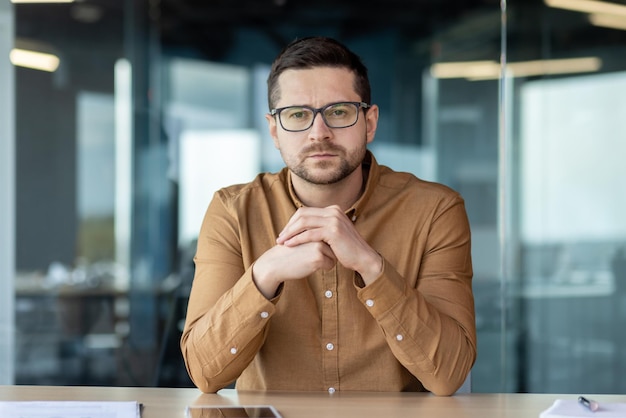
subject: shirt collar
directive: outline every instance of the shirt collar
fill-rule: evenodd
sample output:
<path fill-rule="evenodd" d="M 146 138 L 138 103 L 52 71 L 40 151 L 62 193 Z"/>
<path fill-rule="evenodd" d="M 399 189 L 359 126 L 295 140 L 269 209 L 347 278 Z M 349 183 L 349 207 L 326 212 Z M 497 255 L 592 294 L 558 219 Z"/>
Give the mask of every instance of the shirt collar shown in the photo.
<path fill-rule="evenodd" d="M 286 167 L 282 170 L 286 170 L 286 185 L 288 189 L 291 199 L 295 207 L 298 208 L 304 207 L 304 205 L 299 199 L 297 196 L 293 187 L 292 180 L 292 174 L 290 170 Z"/>
<path fill-rule="evenodd" d="M 375 185 L 377 183 L 380 172 L 379 166 L 374 156 L 370 150 L 367 150 L 362 164 L 365 181 L 365 188 L 363 193 L 357 201 L 345 213 L 354 222 L 362 212 L 366 204 L 369 200 L 374 191 Z M 298 198 L 293 188 L 292 181 L 292 172 L 286 168 L 284 169 L 287 172 L 286 181 L 290 197 L 296 208 L 304 207 L 304 205 Z"/>
<path fill-rule="evenodd" d="M 373 194 L 380 175 L 380 167 L 371 151 L 367 150 L 365 157 L 362 164 L 365 184 L 365 188 L 360 198 L 354 203 L 350 209 L 346 211 L 347 216 L 354 222 L 361 214 Z"/>

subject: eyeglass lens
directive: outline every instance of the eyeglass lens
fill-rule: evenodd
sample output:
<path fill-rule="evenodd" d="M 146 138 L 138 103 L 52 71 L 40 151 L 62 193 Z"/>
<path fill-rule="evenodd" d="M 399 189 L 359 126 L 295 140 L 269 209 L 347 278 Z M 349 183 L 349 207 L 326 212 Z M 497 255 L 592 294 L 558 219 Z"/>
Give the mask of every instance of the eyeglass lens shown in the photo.
<path fill-rule="evenodd" d="M 284 129 L 294 131 L 299 131 L 308 129 L 313 123 L 314 118 L 317 113 L 321 113 L 325 123 L 332 128 L 341 128 L 350 126 L 357 122 L 359 106 L 353 103 L 338 103 L 331 104 L 321 109 L 317 110 L 308 107 L 296 106 L 288 107 L 282 110 L 279 114 L 280 121 Z"/>

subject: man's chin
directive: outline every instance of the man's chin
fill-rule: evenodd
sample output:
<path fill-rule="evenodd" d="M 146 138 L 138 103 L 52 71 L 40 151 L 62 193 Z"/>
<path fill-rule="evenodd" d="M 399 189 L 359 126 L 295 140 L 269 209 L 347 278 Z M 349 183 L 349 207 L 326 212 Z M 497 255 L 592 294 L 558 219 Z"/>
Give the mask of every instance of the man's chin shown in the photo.
<path fill-rule="evenodd" d="M 322 169 L 319 168 L 315 169 L 310 169 L 303 171 L 298 171 L 294 172 L 297 176 L 309 183 L 319 185 L 327 185 L 336 183 L 342 180 L 346 176 L 342 176 L 340 172 L 336 170 Z"/>

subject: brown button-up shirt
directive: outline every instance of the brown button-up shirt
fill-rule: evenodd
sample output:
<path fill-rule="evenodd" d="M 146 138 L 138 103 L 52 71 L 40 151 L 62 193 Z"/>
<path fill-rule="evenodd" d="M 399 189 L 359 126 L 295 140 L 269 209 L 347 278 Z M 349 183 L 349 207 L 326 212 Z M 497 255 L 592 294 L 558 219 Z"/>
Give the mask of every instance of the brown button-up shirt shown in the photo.
<path fill-rule="evenodd" d="M 203 392 L 214 392 L 235 381 L 238 389 L 260 390 L 369 391 L 429 391 L 443 395 L 452 394 L 462 384 L 476 358 L 476 342 L 469 227 L 463 200 L 457 193 L 442 185 L 423 181 L 410 174 L 396 172 L 378 164 L 369 151 L 364 168 L 369 173 L 364 193 L 347 213 L 357 230 L 384 259 L 383 273 L 367 287 L 358 275 L 339 264 L 329 271 L 319 271 L 304 279 L 284 282 L 274 299 L 268 300 L 258 291 L 252 279 L 251 268 L 256 259 L 275 244 L 276 237 L 300 205 L 292 189 L 289 170 L 262 174 L 250 183 L 224 188 L 216 193 L 208 208 L 200 231 L 195 259 L 196 268 L 181 345 L 187 368 L 192 379 Z"/>

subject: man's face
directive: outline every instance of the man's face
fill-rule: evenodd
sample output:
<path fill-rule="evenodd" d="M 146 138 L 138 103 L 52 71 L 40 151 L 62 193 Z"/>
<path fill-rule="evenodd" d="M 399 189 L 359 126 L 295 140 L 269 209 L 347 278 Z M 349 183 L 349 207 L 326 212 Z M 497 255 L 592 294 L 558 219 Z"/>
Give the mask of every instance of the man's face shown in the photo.
<path fill-rule="evenodd" d="M 374 139 L 378 116 L 378 108 L 374 105 L 365 112 L 360 108 L 357 123 L 347 128 L 329 128 L 325 123 L 321 114 L 317 114 L 312 126 L 307 130 L 299 132 L 285 131 L 279 122 L 278 116 L 267 115 L 270 133 L 287 167 L 297 176 L 312 184 L 331 184 L 339 182 L 354 173 L 360 176 L 360 167 L 366 151 L 366 145 Z M 275 108 L 297 105 L 309 106 L 313 108 L 320 108 L 330 103 L 343 102 L 359 102 L 363 99 L 354 90 L 354 74 L 346 68 L 317 67 L 312 69 L 288 70 L 281 74 L 278 80 L 280 96 Z"/>

